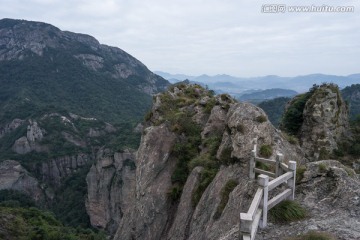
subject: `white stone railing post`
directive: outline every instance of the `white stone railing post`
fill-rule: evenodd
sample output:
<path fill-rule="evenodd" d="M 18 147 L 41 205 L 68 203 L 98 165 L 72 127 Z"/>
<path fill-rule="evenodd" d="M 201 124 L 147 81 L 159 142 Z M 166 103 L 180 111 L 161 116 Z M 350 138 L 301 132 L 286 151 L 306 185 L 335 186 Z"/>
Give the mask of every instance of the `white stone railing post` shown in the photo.
<path fill-rule="evenodd" d="M 255 150 L 252 150 L 250 159 L 249 168 L 249 178 L 251 179 L 255 179 L 255 172 L 254 170 L 255 166 L 255 162 L 256 154 Z"/>
<path fill-rule="evenodd" d="M 288 168 L 289 166 L 289 170 L 293 172 L 293 177 L 290 179 L 289 179 L 287 183 L 290 188 L 292 189 L 292 193 L 289 198 L 290 200 L 294 200 L 295 196 L 295 191 L 296 175 L 296 165 L 297 165 L 296 161 L 289 161 Z"/>
<path fill-rule="evenodd" d="M 279 153 L 276 156 L 276 163 L 275 176 L 277 177 L 281 175 L 282 174 L 282 170 L 280 166 L 280 165 L 283 161 L 283 154 Z"/>
<path fill-rule="evenodd" d="M 255 166 L 255 161 L 257 149 L 257 138 L 254 138 L 253 141 L 254 147 L 251 153 L 250 161 L 249 166 L 249 178 L 251 179 L 255 179 L 255 174 L 254 170 Z"/>
<path fill-rule="evenodd" d="M 267 211 L 268 205 L 268 190 L 269 176 L 262 174 L 258 176 L 258 184 L 262 187 L 263 191 L 263 201 L 261 202 L 262 212 L 262 219 L 260 222 L 260 226 L 261 228 L 265 228 L 267 225 L 267 215 L 268 209 Z"/>
<path fill-rule="evenodd" d="M 252 225 L 253 219 L 248 214 L 244 214 L 240 213 L 240 231 L 239 238 L 242 240 L 243 240 L 244 235 L 247 236 L 251 236 Z"/>

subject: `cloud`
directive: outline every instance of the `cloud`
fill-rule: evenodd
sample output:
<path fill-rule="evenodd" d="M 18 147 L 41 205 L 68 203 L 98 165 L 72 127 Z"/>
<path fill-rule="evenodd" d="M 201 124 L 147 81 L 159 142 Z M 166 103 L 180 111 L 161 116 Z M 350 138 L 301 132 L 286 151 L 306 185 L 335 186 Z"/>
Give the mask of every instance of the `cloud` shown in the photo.
<path fill-rule="evenodd" d="M 307 0 L 275 1 L 279 3 L 298 5 L 334 5 L 338 4 L 355 6 L 356 13 L 295 13 L 267 14 L 261 13 L 261 6 L 270 2 L 263 0 L 222 0 L 175 0 L 171 1 L 159 0 L 148 1 L 132 0 L 81 0 L 77 1 L 63 0 L 3 0 L 0 17 L 17 18 L 47 22 L 65 30 L 90 34 L 103 43 L 119 47 L 136 57 L 152 70 L 159 70 L 189 74 L 212 74 L 225 73 L 240 76 L 253 76 L 275 74 L 288 76 L 319 72 L 335 74 L 348 74 L 358 72 L 359 53 L 360 3 L 356 1 L 336 2 L 329 0 L 317 0 L 316 2 Z"/>

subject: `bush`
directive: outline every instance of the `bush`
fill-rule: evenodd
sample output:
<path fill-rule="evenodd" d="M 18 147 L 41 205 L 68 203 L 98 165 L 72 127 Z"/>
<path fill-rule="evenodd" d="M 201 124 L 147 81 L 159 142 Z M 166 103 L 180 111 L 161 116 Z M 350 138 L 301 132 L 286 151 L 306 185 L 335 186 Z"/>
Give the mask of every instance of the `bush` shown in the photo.
<path fill-rule="evenodd" d="M 307 233 L 296 237 L 292 237 L 287 239 L 288 240 L 336 240 L 336 239 L 332 234 L 325 232 L 323 232 L 311 231 Z"/>
<path fill-rule="evenodd" d="M 269 145 L 262 145 L 260 148 L 259 153 L 261 157 L 263 157 L 267 158 L 271 156 L 273 152 L 272 149 L 273 148 Z"/>
<path fill-rule="evenodd" d="M 325 160 L 330 158 L 330 154 L 326 148 L 324 147 L 323 147 L 320 149 L 319 156 L 318 160 Z"/>
<path fill-rule="evenodd" d="M 259 123 L 263 123 L 267 121 L 267 117 L 263 115 L 259 115 L 261 116 L 258 116 L 254 119 Z"/>
<path fill-rule="evenodd" d="M 288 133 L 292 135 L 297 135 L 302 125 L 303 121 L 303 111 L 305 107 L 306 103 L 310 98 L 312 96 L 313 92 L 311 89 L 309 92 L 296 96 L 291 102 L 291 104 L 285 113 L 284 114 L 281 123 L 282 128 Z"/>
<path fill-rule="evenodd" d="M 294 201 L 289 200 L 285 200 L 271 209 L 270 208 L 269 214 L 270 220 L 276 223 L 286 223 L 290 222 L 304 219 L 307 215 L 306 211 L 301 205 Z"/>
<path fill-rule="evenodd" d="M 245 128 L 243 124 L 238 124 L 236 128 L 238 132 L 242 133 L 243 135 L 245 131 Z"/>
<path fill-rule="evenodd" d="M 222 213 L 228 202 L 230 193 L 231 193 L 238 184 L 238 183 L 236 180 L 232 179 L 230 181 L 229 179 L 221 191 L 221 200 L 218 206 L 214 215 L 213 214 L 213 219 L 215 220 L 219 219 Z"/>

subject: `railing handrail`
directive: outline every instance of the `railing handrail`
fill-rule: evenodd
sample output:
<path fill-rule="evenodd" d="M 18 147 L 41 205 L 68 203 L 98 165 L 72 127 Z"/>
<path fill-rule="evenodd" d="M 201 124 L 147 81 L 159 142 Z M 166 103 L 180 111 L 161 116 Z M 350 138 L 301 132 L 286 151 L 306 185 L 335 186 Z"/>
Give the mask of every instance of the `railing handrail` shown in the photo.
<path fill-rule="evenodd" d="M 247 213 L 240 213 L 240 239 L 245 240 L 254 240 L 258 227 L 265 228 L 267 225 L 267 212 L 272 208 L 284 200 L 288 198 L 292 200 L 294 199 L 295 190 L 296 168 L 296 161 L 289 161 L 288 165 L 282 162 L 283 160 L 283 155 L 279 153 L 276 156 L 276 160 L 261 158 L 257 157 L 256 151 L 257 149 L 256 139 L 254 139 L 254 147 L 252 151 L 252 155 L 250 160 L 249 175 L 250 179 L 254 179 L 256 172 L 262 174 L 258 176 L 258 182 L 259 186 Z M 275 173 L 256 168 L 255 167 L 255 162 L 258 161 L 273 164 L 275 163 Z M 287 183 L 288 188 L 269 200 L 268 197 L 268 193 L 283 183 Z M 274 179 L 269 182 L 269 177 L 275 177 Z M 261 215 L 263 219 L 260 219 Z"/>

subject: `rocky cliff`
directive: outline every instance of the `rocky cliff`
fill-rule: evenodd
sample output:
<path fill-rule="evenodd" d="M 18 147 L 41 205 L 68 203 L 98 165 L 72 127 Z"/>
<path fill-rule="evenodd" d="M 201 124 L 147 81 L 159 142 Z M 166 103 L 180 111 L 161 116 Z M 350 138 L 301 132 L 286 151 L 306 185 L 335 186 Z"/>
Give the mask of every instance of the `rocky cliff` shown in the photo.
<path fill-rule="evenodd" d="M 259 156 L 274 158 L 277 153 L 284 153 L 285 161 L 294 160 L 298 162 L 299 172 L 296 195 L 296 199 L 308 212 L 308 219 L 292 223 L 278 224 L 270 221 L 269 227 L 260 231 L 257 239 L 279 239 L 286 236 L 295 236 L 311 230 L 328 232 L 340 239 L 359 239 L 358 223 L 359 211 L 358 175 L 352 169 L 332 160 L 309 163 L 305 156 L 309 150 L 288 142 L 289 137 L 272 126 L 263 110 L 251 104 L 238 102 L 226 95 L 215 96 L 210 92 L 196 85 L 188 85 L 180 83 L 170 88 L 168 92 L 156 95 L 152 110 L 147 114 L 140 146 L 134 157 L 135 169 L 129 173 L 129 187 L 124 194 L 126 183 L 115 188 L 113 183 L 109 184 L 109 178 L 116 179 L 124 176 L 122 164 L 108 170 L 105 166 L 116 163 L 115 157 L 111 156 L 106 160 L 97 161 L 88 175 L 88 187 L 91 192 L 88 196 L 88 212 L 97 227 L 109 230 L 115 239 L 190 239 L 238 239 L 239 229 L 239 213 L 248 209 L 257 187 L 256 183 L 248 178 L 248 163 L 253 144 L 253 138 L 257 139 Z M 308 122 L 312 121 L 312 128 L 317 124 L 328 124 L 329 138 L 338 130 L 344 134 L 346 123 L 346 107 L 334 107 L 333 101 L 340 105 L 341 99 L 325 85 L 316 89 L 316 94 L 321 94 L 322 98 L 314 94 L 304 106 L 305 117 L 304 126 L 309 126 Z M 117 193 L 118 198 L 113 203 L 123 207 L 120 215 L 108 200 L 115 199 L 112 193 Z M 321 115 L 312 114 L 316 109 L 327 111 Z M 115 222 L 119 224 L 115 233 L 111 224 Z M 334 108 L 326 110 L 325 106 Z M 93 200 L 93 206 L 89 204 Z"/>
<path fill-rule="evenodd" d="M 249 103 L 238 103 L 227 95 L 214 96 L 211 92 L 197 85 L 178 84 L 165 93 L 157 95 L 152 110 L 147 114 L 145 127 L 139 148 L 134 158 L 136 168 L 132 174 L 133 178 L 130 182 L 131 190 L 127 195 L 123 195 L 124 185 L 113 190 L 121 199 L 119 205 L 131 202 L 126 211 L 119 215 L 110 205 L 107 190 L 100 190 L 110 186 L 108 178 L 119 178 L 123 175 L 121 165 L 107 169 L 102 161 L 97 161 L 88 175 L 88 213 L 98 227 L 105 228 L 114 221 L 120 223 L 113 239 L 234 239 L 238 236 L 239 222 L 239 212 L 249 204 L 256 185 L 248 180 L 248 160 L 253 144 L 253 140 L 256 136 L 259 146 L 270 151 L 260 153 L 273 158 L 279 151 L 285 155 L 285 161 L 296 160 L 300 163 L 306 161 L 299 148 L 289 143 L 271 124 L 261 109 Z M 95 198 L 98 204 L 92 208 L 90 204 Z M 111 157 L 106 162 L 113 163 L 115 157 Z M 231 191 L 224 191 L 230 187 Z"/>
<path fill-rule="evenodd" d="M 39 202 L 43 201 L 45 198 L 43 190 L 42 190 L 39 182 L 36 178 L 32 177 L 29 173 L 19 162 L 11 160 L 7 160 L 0 163 L 0 190 L 6 189 L 9 190 L 16 190 L 26 194 L 31 197 L 34 201 Z"/>
<path fill-rule="evenodd" d="M 286 108 L 281 126 L 282 129 L 289 133 L 298 137 L 302 149 L 305 153 L 307 158 L 314 160 L 328 159 L 334 151 L 338 149 L 338 143 L 343 142 L 348 140 L 350 136 L 349 128 L 348 107 L 343 99 L 337 86 L 333 84 L 324 84 L 320 86 L 314 86 L 309 92 L 297 96 L 289 102 Z"/>

